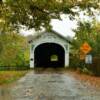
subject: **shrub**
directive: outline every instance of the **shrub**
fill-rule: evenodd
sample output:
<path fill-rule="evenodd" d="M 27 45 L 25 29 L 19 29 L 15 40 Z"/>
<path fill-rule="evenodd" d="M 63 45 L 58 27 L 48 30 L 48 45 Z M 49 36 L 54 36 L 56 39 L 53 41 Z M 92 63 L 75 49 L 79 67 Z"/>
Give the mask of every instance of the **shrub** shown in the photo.
<path fill-rule="evenodd" d="M 80 67 L 80 62 L 79 58 L 75 55 L 70 55 L 70 65 L 69 63 L 70 68 L 74 68 L 75 70 L 79 65 Z"/>
<path fill-rule="evenodd" d="M 92 71 L 96 76 L 100 76 L 100 57 L 94 57 L 93 59 L 93 63 L 90 67 L 90 71 L 91 69 Z"/>

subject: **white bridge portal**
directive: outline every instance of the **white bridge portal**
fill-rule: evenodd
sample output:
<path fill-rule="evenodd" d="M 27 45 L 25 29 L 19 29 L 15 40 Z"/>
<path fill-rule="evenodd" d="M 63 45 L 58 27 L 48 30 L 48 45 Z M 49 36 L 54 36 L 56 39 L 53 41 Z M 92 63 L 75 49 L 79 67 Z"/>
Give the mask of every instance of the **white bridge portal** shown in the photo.
<path fill-rule="evenodd" d="M 44 32 L 40 34 L 39 34 L 36 36 L 31 40 L 30 41 L 30 68 L 39 67 L 68 67 L 69 65 L 69 41 L 64 37 L 56 32 L 52 31 L 48 31 L 50 32 Z"/>

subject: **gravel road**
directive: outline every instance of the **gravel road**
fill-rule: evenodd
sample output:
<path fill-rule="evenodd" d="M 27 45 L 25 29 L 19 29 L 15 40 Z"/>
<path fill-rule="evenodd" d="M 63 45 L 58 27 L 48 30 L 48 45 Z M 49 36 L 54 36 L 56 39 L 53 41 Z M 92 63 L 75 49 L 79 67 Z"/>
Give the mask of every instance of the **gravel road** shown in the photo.
<path fill-rule="evenodd" d="M 17 81 L 15 85 L 12 87 L 7 88 L 7 91 L 5 88 L 6 93 L 4 92 L 3 96 L 0 96 L 4 99 L 0 99 L 1 100 L 100 100 L 100 93 L 99 89 L 97 90 L 93 88 L 89 85 L 87 85 L 79 80 L 76 79 L 71 75 L 65 71 L 60 70 L 56 69 L 48 68 L 50 69 L 37 70 L 33 71 L 29 71 L 24 77 Z M 0 95 L 2 93 L 1 91 Z"/>

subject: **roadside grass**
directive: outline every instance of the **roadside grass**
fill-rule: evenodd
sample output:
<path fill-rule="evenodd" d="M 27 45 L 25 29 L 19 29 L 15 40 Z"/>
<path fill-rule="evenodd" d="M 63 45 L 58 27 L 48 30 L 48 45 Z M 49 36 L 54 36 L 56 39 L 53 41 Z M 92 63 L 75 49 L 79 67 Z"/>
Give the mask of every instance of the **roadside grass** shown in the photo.
<path fill-rule="evenodd" d="M 17 80 L 23 76 L 28 72 L 26 71 L 0 71 L 0 85 L 3 85 L 11 83 Z"/>

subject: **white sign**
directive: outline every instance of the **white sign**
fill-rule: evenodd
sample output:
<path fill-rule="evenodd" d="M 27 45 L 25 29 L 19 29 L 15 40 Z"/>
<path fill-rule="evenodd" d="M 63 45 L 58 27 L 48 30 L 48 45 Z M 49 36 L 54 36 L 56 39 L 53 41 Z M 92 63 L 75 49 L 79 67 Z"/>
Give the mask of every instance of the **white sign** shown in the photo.
<path fill-rule="evenodd" d="M 86 55 L 85 59 L 85 63 L 88 64 L 92 64 L 92 55 L 88 54 L 90 55 Z"/>

